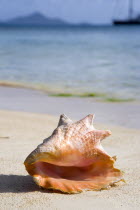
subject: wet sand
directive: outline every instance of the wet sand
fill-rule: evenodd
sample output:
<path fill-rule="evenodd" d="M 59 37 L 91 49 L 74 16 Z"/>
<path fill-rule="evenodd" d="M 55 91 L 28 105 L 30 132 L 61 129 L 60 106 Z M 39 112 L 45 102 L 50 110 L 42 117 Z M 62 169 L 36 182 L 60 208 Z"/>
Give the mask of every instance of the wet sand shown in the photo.
<path fill-rule="evenodd" d="M 106 123 L 112 125 L 118 125 L 129 128 L 135 128 L 140 129 L 140 125 L 139 121 L 140 117 L 140 103 L 136 102 L 120 102 L 116 103 L 106 102 L 100 102 L 99 99 L 92 98 L 60 97 L 51 97 L 44 93 L 40 91 L 31 90 L 29 89 L 4 87 L 0 86 L 0 109 L 6 110 L 23 111 L 27 112 L 44 113 L 53 115 L 58 116 L 63 113 L 74 119 L 78 119 L 83 117 L 91 113 L 96 114 L 95 121 L 99 123 Z"/>

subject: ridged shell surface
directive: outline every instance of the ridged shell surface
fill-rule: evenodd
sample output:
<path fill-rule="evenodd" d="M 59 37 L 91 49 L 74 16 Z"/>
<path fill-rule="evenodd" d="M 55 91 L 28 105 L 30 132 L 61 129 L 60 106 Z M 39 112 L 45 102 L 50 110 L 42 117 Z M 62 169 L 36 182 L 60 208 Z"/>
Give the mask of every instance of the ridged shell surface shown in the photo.
<path fill-rule="evenodd" d="M 65 115 L 61 115 L 59 120 L 58 127 L 54 131 L 51 136 L 45 139 L 26 159 L 24 163 L 27 171 L 34 179 L 37 184 L 42 187 L 48 189 L 52 189 L 61 191 L 67 193 L 77 193 L 81 192 L 85 190 L 98 190 L 102 189 L 107 188 L 117 182 L 123 180 L 122 176 L 122 172 L 118 169 L 114 168 L 115 158 L 113 158 L 106 153 L 101 145 L 101 140 L 110 135 L 111 135 L 111 132 L 107 130 L 96 130 L 93 126 L 93 115 L 89 115 L 80 121 L 74 122 Z"/>

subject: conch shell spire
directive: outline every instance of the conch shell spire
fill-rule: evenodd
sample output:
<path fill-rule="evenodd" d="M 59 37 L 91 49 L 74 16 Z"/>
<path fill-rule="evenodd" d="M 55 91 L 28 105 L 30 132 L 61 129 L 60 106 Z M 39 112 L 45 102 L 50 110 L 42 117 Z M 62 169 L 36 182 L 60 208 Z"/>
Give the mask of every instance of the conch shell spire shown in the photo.
<path fill-rule="evenodd" d="M 71 120 L 65 115 L 61 115 L 59 120 L 58 127 L 54 131 L 51 136 L 45 139 L 33 152 L 29 154 L 24 163 L 27 171 L 34 179 L 37 184 L 42 187 L 48 189 L 52 189 L 61 191 L 65 193 L 78 193 L 84 190 L 98 190 L 102 189 L 107 188 L 117 182 L 123 180 L 122 176 L 122 172 L 114 167 L 115 160 L 114 156 L 113 158 L 106 153 L 101 144 L 101 140 L 111 135 L 111 132 L 107 130 L 98 130 L 93 127 L 93 115 L 89 115 L 79 121 L 75 122 Z"/>

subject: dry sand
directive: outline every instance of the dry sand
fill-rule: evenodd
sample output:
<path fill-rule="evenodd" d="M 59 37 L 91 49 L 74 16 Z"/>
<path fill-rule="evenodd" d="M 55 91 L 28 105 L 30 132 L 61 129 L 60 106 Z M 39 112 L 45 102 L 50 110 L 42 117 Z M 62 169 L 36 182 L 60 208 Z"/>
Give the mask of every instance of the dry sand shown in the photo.
<path fill-rule="evenodd" d="M 116 166 L 125 172 L 124 177 L 127 183 L 126 184 L 122 183 L 108 190 L 98 191 L 90 191 L 79 194 L 70 195 L 55 193 L 40 189 L 33 181 L 26 171 L 23 164 L 25 158 L 43 139 L 50 135 L 58 122 L 58 118 L 44 114 L 36 114 L 8 111 L 0 111 L 0 178 L 0 210 L 23 209 L 37 209 L 41 210 L 44 209 L 59 210 L 63 209 L 70 210 L 68 209 L 76 210 L 74 209 L 83 210 L 99 210 L 103 209 L 107 210 L 118 209 L 131 209 L 135 210 L 140 208 L 140 168 L 140 137 L 140 130 L 128 129 L 120 127 L 112 127 L 100 124 L 94 125 L 99 129 L 111 129 L 113 135 L 103 142 L 104 147 L 110 155 L 117 155 L 118 158 Z"/>

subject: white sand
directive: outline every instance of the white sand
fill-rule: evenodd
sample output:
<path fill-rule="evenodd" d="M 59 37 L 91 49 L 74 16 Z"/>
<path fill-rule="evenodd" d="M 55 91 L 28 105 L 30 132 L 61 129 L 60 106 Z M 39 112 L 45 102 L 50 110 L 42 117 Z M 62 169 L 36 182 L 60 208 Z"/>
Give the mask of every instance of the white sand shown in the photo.
<path fill-rule="evenodd" d="M 79 194 L 71 195 L 62 194 L 49 192 L 41 189 L 33 182 L 31 177 L 27 173 L 23 164 L 25 158 L 43 139 L 50 135 L 53 130 L 56 126 L 58 119 L 55 117 L 44 114 L 35 114 L 5 111 L 0 111 L 0 189 L 0 210 L 23 209 L 37 209 L 41 210 L 44 209 L 59 210 L 63 209 L 70 210 L 68 209 L 76 210 L 74 209 L 83 210 L 101 210 L 124 209 L 126 210 L 131 209 L 135 210 L 140 208 L 140 148 L 140 130 L 134 130 L 118 127 L 112 127 L 104 125 L 95 125 L 99 129 L 111 129 L 112 133 L 112 136 L 105 140 L 103 144 L 106 150 L 111 155 L 117 155 L 118 158 L 116 166 L 125 172 L 124 178 L 128 182 L 125 184 L 123 183 L 115 187 L 113 187 L 109 190 L 97 191 L 90 191 Z"/>

